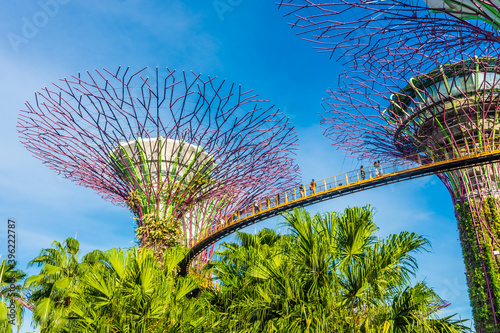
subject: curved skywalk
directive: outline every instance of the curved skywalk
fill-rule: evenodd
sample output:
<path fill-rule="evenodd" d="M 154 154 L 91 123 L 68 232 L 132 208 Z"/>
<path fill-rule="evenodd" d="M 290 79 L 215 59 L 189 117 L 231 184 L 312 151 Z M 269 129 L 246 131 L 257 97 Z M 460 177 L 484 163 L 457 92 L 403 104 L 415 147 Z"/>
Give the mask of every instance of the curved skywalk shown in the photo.
<path fill-rule="evenodd" d="M 284 212 L 297 207 L 303 207 L 353 193 L 406 180 L 478 165 L 494 162 L 500 160 L 500 151 L 499 146 L 476 148 L 471 150 L 467 148 L 466 156 L 455 158 L 446 158 L 446 156 L 440 156 L 441 161 L 428 163 L 420 165 L 415 161 L 405 160 L 398 160 L 382 163 L 377 167 L 372 166 L 364 168 L 363 172 L 359 169 L 315 182 L 315 187 L 312 191 L 309 183 L 266 198 L 262 201 L 253 203 L 234 214 L 220 221 L 210 229 L 196 242 L 192 244 L 190 252 L 180 264 L 182 275 L 186 274 L 189 262 L 205 249 L 224 237 L 245 227 L 278 215 Z M 425 158 L 421 155 L 411 159 L 417 161 Z"/>

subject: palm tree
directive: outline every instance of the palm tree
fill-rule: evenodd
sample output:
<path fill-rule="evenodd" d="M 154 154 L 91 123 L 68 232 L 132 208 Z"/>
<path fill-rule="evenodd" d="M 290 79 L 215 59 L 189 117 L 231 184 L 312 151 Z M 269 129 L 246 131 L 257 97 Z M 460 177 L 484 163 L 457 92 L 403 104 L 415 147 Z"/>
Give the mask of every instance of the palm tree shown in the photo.
<path fill-rule="evenodd" d="M 25 277 L 25 273 L 15 268 L 16 264 L 14 263 L 7 263 L 7 259 L 4 259 L 0 265 L 0 331 L 8 333 L 12 332 L 12 323 L 15 323 L 19 329 L 22 324 L 24 306 L 26 302 L 22 294 L 22 288 L 18 283 Z"/>
<path fill-rule="evenodd" d="M 214 274 L 225 282 L 221 287 L 225 290 L 234 289 L 236 292 L 245 286 L 241 285 L 249 267 L 256 262 L 270 259 L 276 255 L 278 250 L 280 253 L 289 236 L 283 236 L 270 229 L 264 228 L 255 235 L 239 232 L 236 234 L 237 242 L 231 243 L 222 243 L 224 250 L 215 252 L 214 256 L 215 260 L 211 263 L 207 264 L 204 269 L 208 271 L 212 269 Z"/>
<path fill-rule="evenodd" d="M 34 304 L 33 320 L 40 328 L 41 332 L 164 332 L 202 332 L 206 320 L 202 311 L 209 304 L 202 298 L 194 298 L 201 287 L 202 280 L 194 275 L 183 277 L 177 275 L 177 264 L 185 257 L 187 249 L 178 247 L 168 249 L 164 255 L 164 261 L 160 263 L 152 250 L 147 248 L 139 249 L 135 247 L 127 250 L 113 249 L 103 252 L 97 250 L 87 254 L 80 262 L 80 247 L 78 241 L 69 237 L 63 244 L 55 241 L 52 248 L 43 249 L 38 257 L 32 260 L 29 265 L 37 265 L 42 268 L 39 274 L 31 276 L 25 281 L 25 286 L 31 288 L 33 292 L 29 300 Z"/>
<path fill-rule="evenodd" d="M 211 300 L 219 309 L 221 325 L 228 331 L 301 332 L 463 332 L 467 330 L 461 323 L 450 318 L 438 318 L 437 314 L 442 302 L 432 290 L 421 282 L 411 285 L 417 269 L 417 264 L 414 254 L 427 250 L 429 244 L 426 239 L 413 233 L 405 232 L 379 240 L 374 234 L 377 228 L 373 221 L 373 210 L 369 207 L 359 208 L 347 208 L 343 214 L 332 213 L 311 215 L 303 209 L 297 209 L 283 215 L 292 236 L 283 237 L 275 234 L 271 239 L 279 240 L 266 244 L 264 235 L 269 234 L 267 230 L 254 236 L 238 233 L 239 240 L 235 243 L 224 243 L 224 250 L 216 252 L 216 260 L 210 265 L 215 278 L 221 283 L 221 294 Z"/>
<path fill-rule="evenodd" d="M 206 322 L 200 314 L 202 307 L 193 296 L 194 292 L 200 288 L 201 279 L 191 275 L 181 277 L 177 275 L 177 264 L 186 256 L 186 249 L 177 247 L 167 249 L 164 254 L 164 263 L 159 263 L 155 254 L 151 249 L 134 247 L 126 251 L 119 249 L 112 249 L 105 252 L 102 260 L 94 265 L 92 270 L 81 277 L 80 288 L 73 295 L 73 300 L 71 310 L 71 324 L 72 332 L 166 332 L 177 332 L 202 331 Z"/>
<path fill-rule="evenodd" d="M 259 318 L 267 318 L 265 313 L 266 309 L 265 303 L 249 307 L 245 304 L 259 300 L 259 294 L 263 289 L 265 282 L 252 276 L 249 271 L 256 263 L 271 260 L 284 251 L 290 242 L 290 236 L 283 236 L 270 229 L 263 229 L 254 235 L 238 232 L 236 236 L 236 242 L 222 244 L 223 250 L 215 252 L 212 262 L 205 265 L 204 270 L 211 272 L 219 283 L 219 290 L 205 290 L 202 296 L 209 300 L 211 306 L 207 310 L 213 321 L 217 323 L 214 332 L 235 331 L 244 332 L 245 326 L 249 321 L 259 321 Z M 241 311 L 242 307 L 247 309 L 251 312 Z M 254 309 L 253 313 L 248 309 Z"/>
<path fill-rule="evenodd" d="M 84 257 L 82 262 L 79 262 L 80 258 L 80 243 L 75 239 L 71 238 L 67 238 L 63 244 L 54 241 L 51 248 L 42 249 L 39 256 L 29 262 L 28 266 L 37 266 L 42 268 L 39 274 L 28 277 L 25 282 L 25 288 L 31 288 L 32 292 L 29 300 L 34 305 L 33 310 L 33 319 L 34 323 L 40 326 L 41 332 L 70 332 L 65 328 L 72 300 L 71 294 L 78 289 L 81 276 L 88 270 L 92 264 L 99 260 L 102 255 L 99 251 L 95 251 L 88 254 Z"/>

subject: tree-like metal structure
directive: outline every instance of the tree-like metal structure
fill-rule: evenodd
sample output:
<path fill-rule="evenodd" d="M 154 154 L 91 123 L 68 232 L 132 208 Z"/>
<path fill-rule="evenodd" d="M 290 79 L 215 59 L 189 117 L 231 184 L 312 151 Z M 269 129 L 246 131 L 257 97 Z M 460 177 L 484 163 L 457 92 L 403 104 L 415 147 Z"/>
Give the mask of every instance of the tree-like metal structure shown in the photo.
<path fill-rule="evenodd" d="M 285 116 L 251 91 L 244 91 L 240 86 L 212 77 L 204 78 L 197 74 L 156 69 L 149 78 L 145 77 L 146 68 L 133 72 L 130 68 L 119 68 L 114 73 L 107 70 L 91 72 L 65 79 L 36 93 L 34 103 L 27 103 L 19 118 L 19 129 L 21 140 L 25 147 L 57 173 L 79 184 L 92 189 L 111 202 L 129 207 L 137 221 L 136 235 L 141 245 L 151 247 L 160 258 L 164 250 L 178 243 L 188 246 L 194 243 L 222 219 L 255 200 L 296 185 L 300 173 L 291 153 L 296 149 L 296 133 Z"/>
<path fill-rule="evenodd" d="M 468 156 L 472 149 L 497 149 L 500 145 L 500 61 L 496 58 L 474 58 L 438 66 L 428 73 L 415 76 L 400 88 L 385 86 L 392 94 L 382 94 L 374 89 L 354 85 L 342 87 L 342 94 L 331 92 L 325 103 L 331 117 L 323 119 L 327 135 L 335 145 L 358 157 L 376 160 L 390 158 L 411 159 L 415 162 L 424 164 L 448 158 Z M 498 313 L 500 306 L 500 164 L 494 164 L 454 171 L 439 175 L 451 194 L 454 202 L 465 264 L 470 297 L 477 330 L 481 332 L 496 332 L 500 329 Z"/>

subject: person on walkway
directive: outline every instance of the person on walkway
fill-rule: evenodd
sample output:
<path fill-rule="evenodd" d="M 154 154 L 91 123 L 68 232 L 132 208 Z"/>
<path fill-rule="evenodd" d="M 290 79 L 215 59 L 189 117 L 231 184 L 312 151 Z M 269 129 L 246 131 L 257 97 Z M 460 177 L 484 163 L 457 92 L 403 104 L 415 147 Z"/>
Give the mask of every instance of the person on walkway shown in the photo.
<path fill-rule="evenodd" d="M 310 184 L 310 188 L 311 194 L 312 194 L 316 193 L 316 189 L 315 191 L 316 187 L 315 181 L 313 178 Z"/>
<path fill-rule="evenodd" d="M 301 197 L 305 197 L 305 186 L 303 185 L 301 185 L 299 190 L 300 190 Z"/>
<path fill-rule="evenodd" d="M 365 180 L 366 176 L 366 172 L 364 170 L 363 166 L 361 166 L 360 169 L 361 180 Z"/>
<path fill-rule="evenodd" d="M 257 201 L 254 201 L 253 205 L 254 207 L 254 214 L 259 212 L 260 211 L 259 204 Z"/>
<path fill-rule="evenodd" d="M 379 167 L 379 161 L 375 161 L 374 163 L 375 175 L 376 177 L 380 176 Z"/>

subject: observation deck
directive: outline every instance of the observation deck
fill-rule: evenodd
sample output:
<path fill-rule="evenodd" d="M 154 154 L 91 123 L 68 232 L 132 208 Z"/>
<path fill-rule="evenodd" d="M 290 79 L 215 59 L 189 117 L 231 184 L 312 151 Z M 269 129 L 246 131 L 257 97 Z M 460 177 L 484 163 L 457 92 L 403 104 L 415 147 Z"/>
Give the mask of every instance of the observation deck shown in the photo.
<path fill-rule="evenodd" d="M 111 159 L 116 171 L 130 180 L 131 177 L 140 182 L 150 183 L 165 182 L 168 175 L 175 178 L 184 183 L 188 183 L 193 177 L 195 173 L 208 174 L 213 167 L 211 157 L 200 147 L 181 140 L 166 139 L 161 136 L 157 138 L 141 138 L 120 144 L 120 148 L 111 153 Z"/>
<path fill-rule="evenodd" d="M 140 138 L 125 143 L 121 143 L 119 148 L 110 153 L 112 164 L 118 175 L 128 182 L 140 198 L 141 207 L 140 211 L 144 214 L 155 212 L 155 216 L 162 218 L 170 216 L 170 219 L 176 219 L 172 212 L 176 210 L 178 205 L 177 201 L 182 200 L 183 192 L 196 188 L 201 196 L 203 191 L 199 189 L 206 188 L 211 176 L 211 172 L 215 166 L 213 159 L 208 153 L 204 152 L 202 147 L 180 140 L 166 139 L 161 136 L 157 138 Z M 183 214 L 180 222 L 186 239 L 188 243 L 200 232 L 204 232 L 209 223 L 204 221 L 201 226 L 199 220 L 189 212 Z M 210 204 L 199 203 L 191 209 L 202 209 L 204 205 L 210 207 Z M 169 193 L 171 198 L 166 198 L 165 189 L 172 189 Z M 138 207 L 130 207 L 137 214 Z"/>
<path fill-rule="evenodd" d="M 500 145 L 500 124 L 499 120 L 500 100 L 500 64 L 498 58 L 473 58 L 454 64 L 441 66 L 429 73 L 411 79 L 406 87 L 399 92 L 391 96 L 391 104 L 383 113 L 393 132 L 394 147 L 404 156 L 420 154 L 419 159 L 425 163 L 431 163 L 448 158 L 468 156 L 472 150 L 482 147 Z M 461 175 L 455 175 L 455 182 L 468 183 L 462 191 L 478 194 L 488 187 L 498 195 L 497 180 L 489 177 L 496 173 L 492 171 L 484 171 L 479 168 L 470 168 L 463 171 Z M 438 150 L 444 152 L 442 156 L 432 155 Z M 462 194 L 457 194 L 457 200 L 462 200 Z"/>

